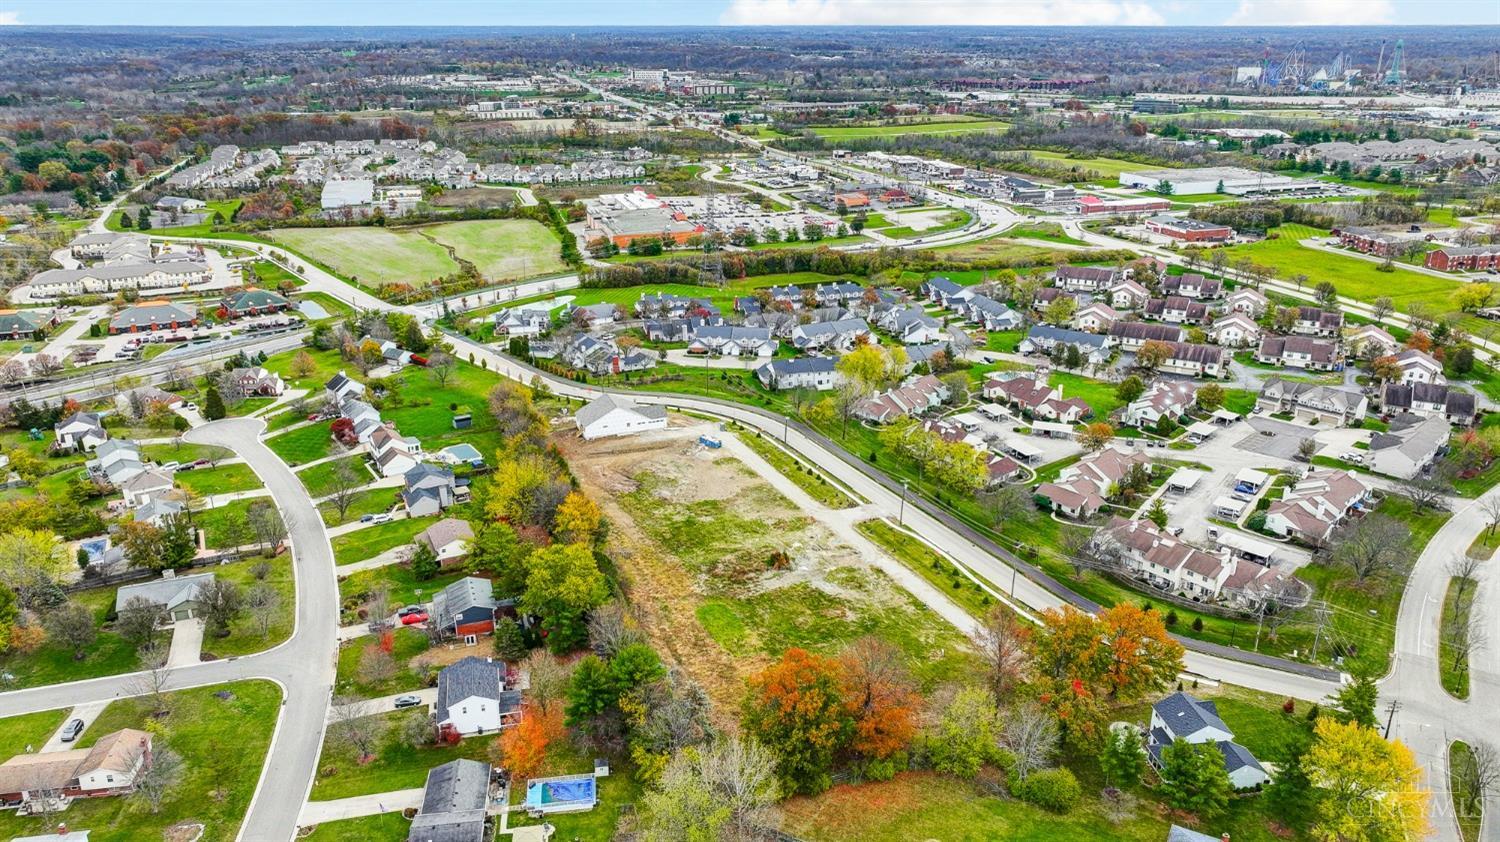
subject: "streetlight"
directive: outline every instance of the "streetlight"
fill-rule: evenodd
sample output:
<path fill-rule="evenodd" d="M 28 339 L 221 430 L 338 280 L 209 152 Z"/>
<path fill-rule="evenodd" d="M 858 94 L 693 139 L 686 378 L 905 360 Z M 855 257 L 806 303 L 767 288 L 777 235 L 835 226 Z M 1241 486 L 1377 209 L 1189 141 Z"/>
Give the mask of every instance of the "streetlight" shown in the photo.
<path fill-rule="evenodd" d="M 904 509 L 909 482 L 903 479 L 900 507 L 898 517 L 898 525 L 904 526 Z"/>

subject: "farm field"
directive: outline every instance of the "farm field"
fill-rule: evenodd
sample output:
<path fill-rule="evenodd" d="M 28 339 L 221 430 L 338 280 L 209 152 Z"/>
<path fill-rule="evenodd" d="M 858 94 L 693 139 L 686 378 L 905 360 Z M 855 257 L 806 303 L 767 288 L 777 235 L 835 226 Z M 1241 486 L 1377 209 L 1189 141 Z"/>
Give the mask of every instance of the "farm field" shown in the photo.
<path fill-rule="evenodd" d="M 947 134 L 981 132 L 987 131 L 1000 132 L 1008 131 L 1010 127 L 1008 123 L 996 120 L 960 120 L 946 119 L 941 121 L 863 126 L 839 126 L 811 127 L 811 131 L 821 137 L 834 140 L 859 138 L 896 136 L 908 134 Z"/>
<path fill-rule="evenodd" d="M 421 234 L 453 248 L 458 258 L 473 263 L 484 278 L 496 281 L 560 272 L 567 268 L 561 257 L 561 245 L 551 231 L 540 223 L 529 219 L 479 220 L 448 223 L 418 229 Z"/>

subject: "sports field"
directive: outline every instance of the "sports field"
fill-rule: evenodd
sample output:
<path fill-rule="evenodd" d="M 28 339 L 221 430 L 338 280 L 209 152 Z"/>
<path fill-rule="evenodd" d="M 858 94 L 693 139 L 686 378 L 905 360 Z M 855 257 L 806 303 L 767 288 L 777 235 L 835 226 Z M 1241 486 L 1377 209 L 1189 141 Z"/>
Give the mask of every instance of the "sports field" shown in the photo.
<path fill-rule="evenodd" d="M 895 136 L 909 134 L 948 134 L 982 132 L 986 131 L 1003 132 L 1009 129 L 1009 123 L 996 120 L 946 120 L 939 122 L 926 122 L 863 126 L 844 126 L 812 127 L 811 131 L 821 137 L 834 140 L 873 137 Z"/>
<path fill-rule="evenodd" d="M 459 258 L 474 263 L 483 277 L 490 280 L 503 280 L 559 272 L 567 267 L 561 257 L 561 246 L 556 236 L 541 223 L 527 219 L 510 220 L 481 220 L 447 223 L 420 229 L 425 234 L 441 243 L 452 247 Z"/>
<path fill-rule="evenodd" d="M 500 280 L 551 273 L 563 270 L 558 239 L 543 225 L 531 220 L 475 220 L 404 229 L 366 227 L 272 229 L 267 236 L 351 279 L 370 287 L 396 282 L 419 283 L 455 273 L 460 267 L 446 249 L 450 246 L 458 258 L 475 264 L 485 279 Z"/>

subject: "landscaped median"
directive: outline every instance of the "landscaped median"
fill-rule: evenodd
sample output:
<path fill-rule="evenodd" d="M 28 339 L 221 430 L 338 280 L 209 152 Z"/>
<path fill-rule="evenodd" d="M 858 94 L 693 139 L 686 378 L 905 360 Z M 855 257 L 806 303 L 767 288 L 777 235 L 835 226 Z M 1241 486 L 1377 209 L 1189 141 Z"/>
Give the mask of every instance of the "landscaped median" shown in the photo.
<path fill-rule="evenodd" d="M 1439 667 L 1442 686 L 1450 694 L 1459 699 L 1468 699 L 1470 686 L 1470 654 L 1477 640 L 1470 625 L 1475 619 L 1473 609 L 1479 583 L 1469 575 L 1454 575 L 1449 580 L 1442 609 L 1439 630 Z M 1477 561 L 1470 560 L 1469 564 L 1477 565 Z"/>
<path fill-rule="evenodd" d="M 1473 748 L 1463 741 L 1454 741 L 1449 748 L 1448 762 L 1451 802 L 1463 842 L 1477 842 L 1482 827 L 1484 799 L 1490 794 L 1484 790 L 1490 785 L 1481 781 Z"/>

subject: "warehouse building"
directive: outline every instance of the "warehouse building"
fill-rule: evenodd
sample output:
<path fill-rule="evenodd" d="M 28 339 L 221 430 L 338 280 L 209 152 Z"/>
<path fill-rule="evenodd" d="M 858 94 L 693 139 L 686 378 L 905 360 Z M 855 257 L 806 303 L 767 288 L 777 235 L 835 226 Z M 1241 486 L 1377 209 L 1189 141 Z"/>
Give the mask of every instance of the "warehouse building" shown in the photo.
<path fill-rule="evenodd" d="M 1322 189 L 1327 186 L 1314 180 L 1299 180 L 1282 175 L 1260 172 L 1238 167 L 1209 167 L 1203 168 L 1149 170 L 1134 172 L 1122 172 L 1119 177 L 1120 186 L 1154 190 L 1163 182 L 1170 185 L 1172 195 L 1194 195 L 1221 192 L 1232 195 L 1240 195 L 1310 191 Z"/>

